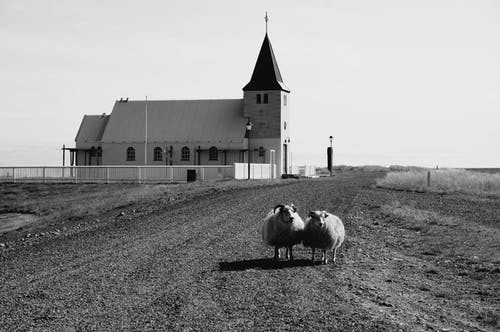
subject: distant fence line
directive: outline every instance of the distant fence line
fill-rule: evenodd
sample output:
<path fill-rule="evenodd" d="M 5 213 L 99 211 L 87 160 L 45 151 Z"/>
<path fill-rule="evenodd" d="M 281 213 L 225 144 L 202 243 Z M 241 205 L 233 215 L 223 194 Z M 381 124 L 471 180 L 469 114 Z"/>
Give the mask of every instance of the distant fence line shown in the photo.
<path fill-rule="evenodd" d="M 233 165 L 221 166 L 204 165 L 196 166 L 184 165 L 176 166 L 59 166 L 0 167 L 0 182 L 23 182 L 60 183 L 113 183 L 126 182 L 149 183 L 165 183 L 213 180 L 240 179 L 248 179 L 248 164 L 238 163 Z M 276 177 L 276 165 L 264 164 L 250 164 L 250 179 L 271 179 Z"/>

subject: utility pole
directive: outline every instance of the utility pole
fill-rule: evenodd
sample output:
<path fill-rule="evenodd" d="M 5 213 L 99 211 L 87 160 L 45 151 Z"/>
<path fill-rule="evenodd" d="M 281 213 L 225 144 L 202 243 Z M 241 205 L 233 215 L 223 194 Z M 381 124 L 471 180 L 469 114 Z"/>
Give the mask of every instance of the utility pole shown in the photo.
<path fill-rule="evenodd" d="M 144 153 L 144 165 L 147 165 L 147 147 L 148 123 L 148 102 L 147 97 L 146 95 L 145 106 L 145 134 Z"/>

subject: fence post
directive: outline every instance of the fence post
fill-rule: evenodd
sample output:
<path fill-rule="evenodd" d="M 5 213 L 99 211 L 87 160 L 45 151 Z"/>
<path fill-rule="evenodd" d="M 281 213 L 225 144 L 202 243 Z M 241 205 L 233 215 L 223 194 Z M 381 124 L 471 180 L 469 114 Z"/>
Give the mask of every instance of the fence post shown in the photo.
<path fill-rule="evenodd" d="M 429 170 L 427 173 L 427 186 L 430 187 L 431 178 L 431 174 Z"/>
<path fill-rule="evenodd" d="M 170 169 L 170 182 L 172 183 L 174 182 L 173 167 L 168 168 Z"/>
<path fill-rule="evenodd" d="M 106 184 L 109 184 L 109 167 L 106 167 Z"/>
<path fill-rule="evenodd" d="M 42 169 L 42 173 L 43 183 L 46 183 L 46 169 L 44 166 Z"/>
<path fill-rule="evenodd" d="M 75 173 L 75 184 L 79 183 L 78 182 L 78 168 L 75 167 L 74 171 Z"/>
<path fill-rule="evenodd" d="M 203 166 L 201 169 L 201 177 L 202 183 L 205 179 L 205 176 L 204 178 L 205 173 L 205 171 L 204 173 L 205 169 Z"/>
<path fill-rule="evenodd" d="M 141 182 L 141 167 L 137 167 L 138 173 L 137 172 L 138 176 L 138 180 L 137 178 L 139 185 Z"/>

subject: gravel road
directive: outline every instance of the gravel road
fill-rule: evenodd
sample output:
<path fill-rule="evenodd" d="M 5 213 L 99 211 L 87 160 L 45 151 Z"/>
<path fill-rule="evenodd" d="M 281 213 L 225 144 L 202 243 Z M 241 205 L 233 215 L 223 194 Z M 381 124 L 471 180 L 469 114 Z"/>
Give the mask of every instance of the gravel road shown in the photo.
<path fill-rule="evenodd" d="M 290 180 L 280 185 L 217 191 L 193 196 L 179 203 L 156 200 L 112 211 L 96 218 L 86 218 L 57 235 L 41 241 L 26 242 L 13 250 L 0 251 L 0 330 L 71 331 L 100 330 L 247 331 L 308 331 L 331 330 L 356 331 L 494 331 L 500 328 L 500 249 L 500 199 L 493 197 L 477 198 L 458 195 L 441 195 L 391 191 L 374 187 L 374 179 L 381 174 L 349 173 L 326 179 Z M 340 251 L 337 265 L 311 265 L 309 251 L 300 246 L 294 251 L 295 262 L 271 262 L 273 250 L 262 245 L 260 234 L 263 216 L 278 203 L 294 203 L 304 218 L 310 209 L 325 209 L 339 216 L 346 226 L 347 239 Z"/>

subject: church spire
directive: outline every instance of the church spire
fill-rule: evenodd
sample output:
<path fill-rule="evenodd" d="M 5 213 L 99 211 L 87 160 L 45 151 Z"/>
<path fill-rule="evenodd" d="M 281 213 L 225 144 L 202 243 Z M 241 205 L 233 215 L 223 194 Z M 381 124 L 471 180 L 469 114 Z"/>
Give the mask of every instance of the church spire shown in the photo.
<path fill-rule="evenodd" d="M 258 57 L 250 82 L 243 88 L 243 91 L 279 90 L 290 92 L 288 88 L 284 83 L 279 70 L 278 66 L 267 32 L 267 25 L 268 17 L 266 12 L 265 20 L 266 22 L 266 33 Z"/>

